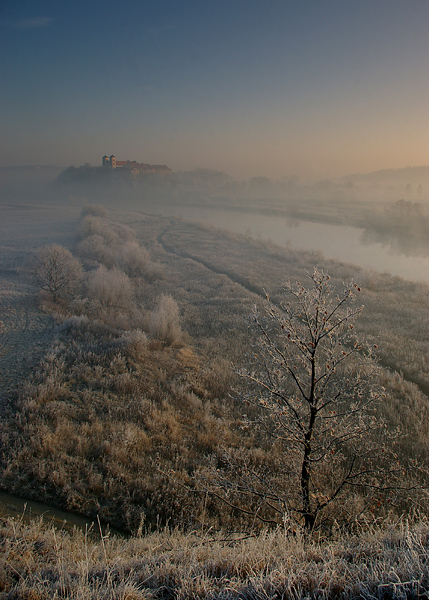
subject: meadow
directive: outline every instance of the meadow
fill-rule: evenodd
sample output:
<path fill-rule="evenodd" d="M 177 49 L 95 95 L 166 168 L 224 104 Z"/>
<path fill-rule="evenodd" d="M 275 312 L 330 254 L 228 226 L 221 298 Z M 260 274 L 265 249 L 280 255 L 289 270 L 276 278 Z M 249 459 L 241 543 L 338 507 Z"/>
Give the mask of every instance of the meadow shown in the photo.
<path fill-rule="evenodd" d="M 61 531 L 42 521 L 25 524 L 20 520 L 1 520 L 2 558 L 0 564 L 0 597 L 6 600 L 60 598 L 94 600 L 122 600 L 212 598 L 252 600 L 269 598 L 290 600 L 315 599 L 427 598 L 429 575 L 427 559 L 428 524 L 424 521 L 413 527 L 405 521 L 394 526 L 375 531 L 367 527 L 358 535 L 338 535 L 329 541 L 286 536 L 284 531 L 266 531 L 257 535 L 219 535 L 211 531 L 185 533 L 165 528 L 149 535 L 137 535 L 127 540 L 107 535 L 97 541 L 91 531 L 76 530 L 72 534 Z"/>
<path fill-rule="evenodd" d="M 81 533 L 56 532 L 46 524 L 3 520 L 3 598 L 71 597 L 226 597 L 422 597 L 427 591 L 427 524 L 421 516 L 427 511 L 428 400 L 429 384 L 428 286 L 326 259 L 318 253 L 281 248 L 251 238 L 135 210 L 118 211 L 70 203 L 59 206 L 49 220 L 49 207 L 35 209 L 30 228 L 26 208 L 9 207 L 11 226 L 3 238 L 2 281 L 3 330 L 2 357 L 1 487 L 8 491 L 108 523 L 133 537 L 120 540 L 108 535 L 96 541 Z M 347 503 L 333 507 L 310 541 L 300 529 L 299 519 L 267 528 L 255 515 L 259 505 L 253 498 L 234 508 L 208 485 L 214 467 L 228 472 L 225 457 L 239 454 L 244 464 L 269 470 L 281 487 L 284 453 L 247 422 L 258 417 L 257 409 L 243 408 L 244 384 L 236 372 L 248 363 L 255 340 L 248 318 L 255 305 L 263 311 L 267 292 L 276 305 L 284 299 L 284 282 L 302 283 L 315 265 L 329 273 L 335 290 L 352 278 L 361 288 L 358 302 L 366 306 L 355 327 L 378 351 L 385 396 L 379 410 L 392 436 L 392 450 L 398 457 L 403 483 L 387 494 L 353 491 Z M 57 301 L 33 285 L 27 266 L 44 245 L 54 243 L 68 247 L 82 266 L 82 279 L 71 294 Z"/>

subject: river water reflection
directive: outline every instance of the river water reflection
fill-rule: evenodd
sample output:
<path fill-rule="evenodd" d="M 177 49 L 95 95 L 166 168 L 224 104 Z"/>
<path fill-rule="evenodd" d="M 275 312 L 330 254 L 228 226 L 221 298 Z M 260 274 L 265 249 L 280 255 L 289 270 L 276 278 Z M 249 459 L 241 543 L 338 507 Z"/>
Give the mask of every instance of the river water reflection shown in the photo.
<path fill-rule="evenodd" d="M 96 537 L 100 535 L 100 527 L 103 535 L 110 531 L 116 535 L 126 535 L 112 528 L 76 514 L 63 511 L 36 501 L 26 500 L 12 494 L 0 490 L 0 517 L 11 517 L 28 522 L 33 519 L 42 518 L 49 525 L 53 526 L 57 529 L 64 529 L 69 531 L 75 528 L 80 529 Z"/>
<path fill-rule="evenodd" d="M 391 249 L 378 243 L 367 244 L 362 242 L 363 229 L 305 221 L 294 221 L 281 216 L 271 216 L 241 211 L 201 208 L 181 207 L 168 208 L 168 214 L 188 220 L 208 224 L 224 229 L 269 241 L 283 247 L 289 245 L 296 249 L 321 251 L 325 257 L 363 266 L 376 271 L 385 272 L 411 280 L 429 282 L 429 258 L 407 256 L 393 253 Z"/>

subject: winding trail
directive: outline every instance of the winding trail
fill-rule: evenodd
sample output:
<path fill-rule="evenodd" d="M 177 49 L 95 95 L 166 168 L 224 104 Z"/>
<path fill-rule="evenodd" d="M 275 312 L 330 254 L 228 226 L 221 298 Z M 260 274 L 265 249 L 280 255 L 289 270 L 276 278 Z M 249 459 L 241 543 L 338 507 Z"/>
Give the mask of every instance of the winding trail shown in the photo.
<path fill-rule="evenodd" d="M 191 260 L 201 265 L 213 273 L 226 276 L 233 283 L 258 296 L 263 300 L 266 300 L 266 294 L 263 288 L 251 282 L 248 278 L 244 277 L 229 269 L 221 268 L 206 260 L 185 251 L 179 251 L 173 248 L 165 239 L 169 232 L 174 229 L 174 221 L 170 221 L 169 225 L 158 235 L 157 240 L 165 252 L 183 259 Z M 418 381 L 411 375 L 405 372 L 390 361 L 380 357 L 379 362 L 380 366 L 392 372 L 400 373 L 404 381 L 406 381 L 416 386 L 423 394 L 429 398 L 429 387 L 420 381 Z M 280 308 L 280 305 L 271 299 L 272 304 Z"/>
<path fill-rule="evenodd" d="M 250 281 L 249 279 L 234 272 L 228 269 L 222 269 L 211 263 L 187 252 L 175 250 L 173 247 L 168 245 L 164 238 L 167 233 L 175 226 L 173 221 L 157 236 L 157 241 L 166 252 L 180 258 L 191 260 L 201 265 L 213 273 L 219 275 L 224 275 L 232 282 L 242 287 L 247 291 L 257 295 L 264 300 L 266 299 L 266 295 L 262 287 L 258 286 Z"/>

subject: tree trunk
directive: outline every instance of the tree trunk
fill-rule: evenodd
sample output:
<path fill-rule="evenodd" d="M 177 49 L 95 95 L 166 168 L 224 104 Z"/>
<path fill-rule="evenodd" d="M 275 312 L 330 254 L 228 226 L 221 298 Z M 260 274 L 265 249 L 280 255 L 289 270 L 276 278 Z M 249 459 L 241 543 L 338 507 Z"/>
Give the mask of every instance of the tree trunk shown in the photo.
<path fill-rule="evenodd" d="M 311 468 L 310 459 L 312 450 L 311 441 L 317 412 L 312 405 L 310 415 L 310 419 L 304 442 L 304 454 L 301 473 L 302 510 L 305 522 L 304 522 L 306 530 L 310 530 L 313 528 L 315 520 L 315 515 L 311 508 L 310 494 L 311 472 Z"/>

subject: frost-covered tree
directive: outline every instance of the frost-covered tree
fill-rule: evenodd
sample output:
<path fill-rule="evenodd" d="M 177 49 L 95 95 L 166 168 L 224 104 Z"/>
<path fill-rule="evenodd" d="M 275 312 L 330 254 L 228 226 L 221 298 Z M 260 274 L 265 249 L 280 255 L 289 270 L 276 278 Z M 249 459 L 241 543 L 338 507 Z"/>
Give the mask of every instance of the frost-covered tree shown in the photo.
<path fill-rule="evenodd" d="M 68 298 L 77 292 L 80 287 L 83 275 L 82 267 L 80 261 L 72 255 L 72 253 L 64 247 L 58 244 L 52 244 L 39 249 L 35 257 L 27 264 L 27 270 L 30 276 L 38 288 L 47 292 L 51 295 L 54 302 Z"/>
<path fill-rule="evenodd" d="M 354 335 L 354 322 L 363 308 L 354 304 L 360 288 L 352 282 L 339 291 L 334 290 L 327 274 L 316 269 L 309 275 L 310 287 L 287 285 L 285 289 L 287 302 L 276 305 L 267 298 L 265 310 L 253 312 L 252 321 L 256 335 L 249 366 L 239 372 L 245 381 L 247 390 L 243 400 L 248 407 L 244 426 L 263 440 L 272 440 L 262 444 L 270 460 L 264 460 L 264 455 L 226 449 L 221 457 L 222 469 L 218 465 L 211 473 L 211 489 L 216 491 L 230 504 L 265 520 L 286 521 L 299 519 L 307 530 L 312 530 L 334 506 L 345 514 L 353 516 L 371 506 L 371 494 L 381 494 L 389 488 L 399 471 L 397 462 L 385 442 L 386 429 L 377 411 L 377 406 L 384 393 L 379 381 L 379 368 L 373 356 L 374 348 L 359 342 Z"/>

